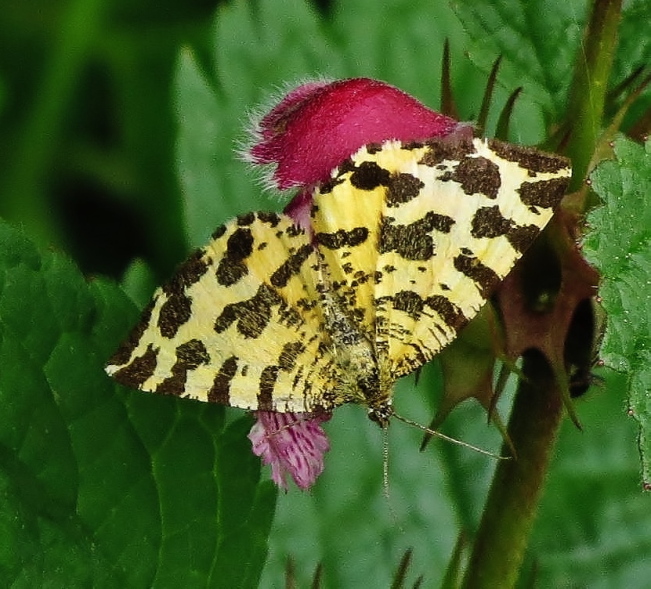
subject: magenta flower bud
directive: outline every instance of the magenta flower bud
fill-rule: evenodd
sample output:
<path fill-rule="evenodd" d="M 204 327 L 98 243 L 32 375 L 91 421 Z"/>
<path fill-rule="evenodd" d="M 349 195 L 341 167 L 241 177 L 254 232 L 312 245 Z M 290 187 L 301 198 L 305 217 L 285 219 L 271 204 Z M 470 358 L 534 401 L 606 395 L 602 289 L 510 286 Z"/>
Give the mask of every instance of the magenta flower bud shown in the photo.
<path fill-rule="evenodd" d="M 365 144 L 393 139 L 411 141 L 447 136 L 460 125 L 455 120 L 431 110 L 409 95 L 386 83 L 366 78 L 355 78 L 332 82 L 313 82 L 302 85 L 288 93 L 269 113 L 262 117 L 254 130 L 255 142 L 246 157 L 254 164 L 276 164 L 272 182 L 281 190 L 299 186 L 309 188 L 327 179 L 334 168 Z"/>

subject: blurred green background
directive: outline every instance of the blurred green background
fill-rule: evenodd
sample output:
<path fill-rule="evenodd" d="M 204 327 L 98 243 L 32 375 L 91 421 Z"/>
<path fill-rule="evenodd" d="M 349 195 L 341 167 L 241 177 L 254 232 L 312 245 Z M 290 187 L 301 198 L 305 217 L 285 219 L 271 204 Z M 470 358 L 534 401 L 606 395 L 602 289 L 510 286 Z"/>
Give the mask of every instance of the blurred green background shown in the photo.
<path fill-rule="evenodd" d="M 0 23 L 0 216 L 22 225 L 44 244 L 51 244 L 70 252 L 85 272 L 119 275 L 135 255 L 145 257 L 159 273 L 168 273 L 185 249 L 179 219 L 179 189 L 174 170 L 175 120 L 172 97 L 173 74 L 180 45 L 190 44 L 207 51 L 212 15 L 217 4 L 215 0 L 164 1 L 81 0 L 38 0 L 4 3 Z"/>

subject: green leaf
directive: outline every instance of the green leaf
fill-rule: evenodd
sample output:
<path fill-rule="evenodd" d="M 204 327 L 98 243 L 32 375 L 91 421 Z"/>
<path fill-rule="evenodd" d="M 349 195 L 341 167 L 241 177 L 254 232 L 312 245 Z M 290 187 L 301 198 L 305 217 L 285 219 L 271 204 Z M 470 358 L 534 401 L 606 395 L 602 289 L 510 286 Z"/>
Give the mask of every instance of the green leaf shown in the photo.
<path fill-rule="evenodd" d="M 544 8 L 535 3 L 504 0 L 492 0 L 478 3 L 471 0 L 457 0 L 452 4 L 473 42 L 468 51 L 471 59 L 487 72 L 496 58 L 501 55 L 503 59 L 499 79 L 509 92 L 520 86 L 524 88 L 518 109 L 528 104 L 528 110 L 538 105 L 537 109 L 546 125 L 558 119 L 564 105 L 568 82 L 580 39 L 585 13 L 585 4 L 577 9 L 577 3 L 560 0 L 546 1 Z"/>
<path fill-rule="evenodd" d="M 139 308 L 144 308 L 149 301 L 157 285 L 151 269 L 142 258 L 137 258 L 130 263 L 122 278 L 121 285 L 125 292 Z"/>
<path fill-rule="evenodd" d="M 651 58 L 651 45 L 647 41 L 651 35 L 651 5 L 645 0 L 633 0 L 625 8 L 619 32 L 619 44 L 614 66 L 617 82 L 629 75 L 636 66 L 648 65 Z"/>
<path fill-rule="evenodd" d="M 0 401 L 4 409 L 0 435 L 0 487 L 3 499 L 0 520 L 0 582 L 1 586 L 202 587 L 255 587 L 266 555 L 266 539 L 274 507 L 275 492 L 267 482 L 259 487 L 259 460 L 252 455 L 245 433 L 251 422 L 245 418 L 225 427 L 223 408 L 118 389 L 104 373 L 103 364 L 138 316 L 134 306 L 119 288 L 101 279 L 87 283 L 72 264 L 57 253 L 40 254 L 23 234 L 0 222 Z"/>
<path fill-rule="evenodd" d="M 625 8 L 618 32 L 618 47 L 613 66 L 613 82 L 612 86 L 623 81 L 639 67 L 646 69 L 651 61 L 651 44 L 647 42 L 651 35 L 651 4 L 645 0 L 634 0 Z M 626 129 L 644 116 L 651 107 L 651 92 L 648 88 L 643 94 L 631 107 L 626 115 L 624 124 L 622 128 Z"/>
<path fill-rule="evenodd" d="M 593 229 L 586 237 L 584 244 L 586 256 L 599 270 L 603 278 L 599 293 L 608 318 L 601 355 L 606 365 L 627 374 L 630 392 L 629 401 L 630 412 L 640 424 L 639 448 L 642 460 L 642 476 L 645 484 L 651 483 L 651 404 L 648 393 L 651 371 L 651 299 L 648 295 L 651 282 L 651 210 L 648 205 L 648 196 L 651 192 L 651 141 L 641 146 L 623 138 L 618 138 L 614 145 L 615 160 L 603 161 L 591 175 L 593 189 L 603 199 L 603 204 L 588 215 L 588 223 Z"/>

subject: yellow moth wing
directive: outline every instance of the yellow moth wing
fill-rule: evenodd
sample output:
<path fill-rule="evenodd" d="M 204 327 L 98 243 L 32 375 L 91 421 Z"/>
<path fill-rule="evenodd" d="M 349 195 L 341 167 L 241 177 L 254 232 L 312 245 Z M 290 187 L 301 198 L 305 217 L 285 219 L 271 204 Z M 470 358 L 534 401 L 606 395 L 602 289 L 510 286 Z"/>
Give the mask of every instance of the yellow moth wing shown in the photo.
<path fill-rule="evenodd" d="M 566 159 L 493 140 L 458 138 L 404 144 L 396 140 L 362 148 L 334 172 L 332 179 L 315 196 L 314 226 L 317 242 L 332 274 L 332 288 L 358 325 L 373 341 L 378 362 L 386 362 L 395 379 L 416 369 L 446 346 L 475 314 L 551 217 L 566 188 L 571 172 Z M 355 276 L 372 277 L 359 283 Z"/>
<path fill-rule="evenodd" d="M 289 218 L 269 213 L 252 213 L 232 221 L 218 230 L 213 241 L 190 258 L 168 284 L 157 290 L 149 308 L 129 339 L 110 361 L 106 371 L 125 385 L 147 391 L 183 396 L 205 401 L 213 401 L 247 409 L 304 412 L 327 406 L 321 390 L 331 388 L 335 374 L 328 346 L 324 345 L 322 322 L 315 287 L 316 256 L 308 238 Z"/>

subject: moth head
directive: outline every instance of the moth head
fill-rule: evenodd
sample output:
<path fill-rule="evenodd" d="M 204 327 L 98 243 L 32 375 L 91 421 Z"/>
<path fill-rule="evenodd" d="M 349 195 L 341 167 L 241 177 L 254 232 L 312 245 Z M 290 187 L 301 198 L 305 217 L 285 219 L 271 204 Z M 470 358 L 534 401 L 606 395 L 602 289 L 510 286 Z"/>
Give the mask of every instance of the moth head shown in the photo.
<path fill-rule="evenodd" d="M 369 406 L 368 411 L 369 419 L 377 423 L 384 429 L 388 427 L 391 416 L 394 414 L 390 398 L 382 401 L 378 404 L 373 406 Z"/>

